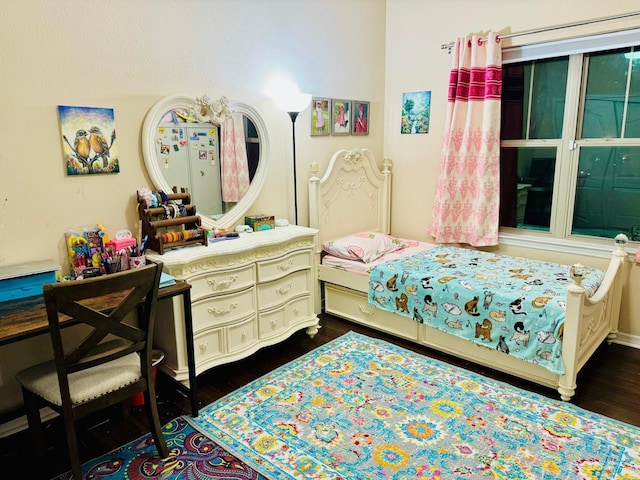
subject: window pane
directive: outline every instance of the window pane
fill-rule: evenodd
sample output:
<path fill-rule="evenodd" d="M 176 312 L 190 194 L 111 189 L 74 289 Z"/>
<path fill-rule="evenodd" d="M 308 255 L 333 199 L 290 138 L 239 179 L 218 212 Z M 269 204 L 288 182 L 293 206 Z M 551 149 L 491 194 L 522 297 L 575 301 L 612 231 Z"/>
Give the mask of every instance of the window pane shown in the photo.
<path fill-rule="evenodd" d="M 640 138 L 640 47 L 635 47 L 633 53 L 628 55 L 632 57 L 632 69 L 628 107 L 628 108 L 624 138 Z"/>
<path fill-rule="evenodd" d="M 502 115 L 501 116 L 501 138 L 505 140 L 510 139 L 522 139 L 526 138 L 526 130 L 528 111 L 529 90 L 531 70 L 531 64 L 525 63 L 506 65 L 503 66 L 503 80 L 501 102 Z"/>
<path fill-rule="evenodd" d="M 640 240 L 640 147 L 582 147 L 580 151 L 572 230 L 572 234 L 578 234 L 609 238 L 613 238 L 620 232 L 626 233 L 631 240 Z"/>
<path fill-rule="evenodd" d="M 501 138 L 505 140 L 518 139 L 557 139 L 561 137 L 563 122 L 568 66 L 568 57 L 515 64 L 503 65 L 503 78 Z"/>
<path fill-rule="evenodd" d="M 582 138 L 620 138 L 625 99 L 626 83 L 629 64 L 628 54 L 631 49 L 625 49 L 589 55 L 584 61 L 588 60 L 588 68 L 582 134 Z"/>
<path fill-rule="evenodd" d="M 556 147 L 510 147 L 501 149 L 501 181 L 500 226 L 549 231 L 556 156 Z"/>
<path fill-rule="evenodd" d="M 561 58 L 552 60 L 536 61 L 534 65 L 534 80 L 529 139 L 561 139 L 562 132 L 568 69 L 568 58 Z"/>

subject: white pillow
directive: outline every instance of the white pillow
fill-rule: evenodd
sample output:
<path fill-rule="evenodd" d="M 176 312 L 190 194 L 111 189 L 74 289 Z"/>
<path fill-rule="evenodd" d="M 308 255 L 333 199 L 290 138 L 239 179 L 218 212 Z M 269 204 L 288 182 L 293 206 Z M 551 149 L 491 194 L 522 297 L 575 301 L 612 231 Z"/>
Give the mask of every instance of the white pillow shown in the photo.
<path fill-rule="evenodd" d="M 379 258 L 385 254 L 397 250 L 401 245 L 395 238 L 385 234 L 377 232 L 361 232 L 356 234 L 351 235 L 323 243 L 323 250 L 328 253 L 337 257 L 350 260 L 359 260 L 365 263 L 369 263 Z"/>

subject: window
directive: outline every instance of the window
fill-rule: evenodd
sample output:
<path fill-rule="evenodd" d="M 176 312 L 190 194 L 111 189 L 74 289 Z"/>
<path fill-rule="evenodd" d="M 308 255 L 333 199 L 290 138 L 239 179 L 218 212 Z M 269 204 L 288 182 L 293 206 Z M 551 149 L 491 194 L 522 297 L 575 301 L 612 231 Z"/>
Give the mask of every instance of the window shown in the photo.
<path fill-rule="evenodd" d="M 612 238 L 620 232 L 626 233 L 631 240 L 640 241 L 640 41 L 640 30 L 505 50 L 503 57 L 502 123 L 501 130 L 501 205 L 500 218 L 501 232 L 541 235 L 558 239 L 579 239 Z"/>

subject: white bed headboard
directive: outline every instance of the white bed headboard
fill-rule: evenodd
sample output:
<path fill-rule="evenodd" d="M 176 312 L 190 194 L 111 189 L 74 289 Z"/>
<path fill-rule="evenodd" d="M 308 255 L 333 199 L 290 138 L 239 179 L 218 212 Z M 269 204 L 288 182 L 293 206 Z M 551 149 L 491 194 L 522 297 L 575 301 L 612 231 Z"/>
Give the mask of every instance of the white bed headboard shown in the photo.
<path fill-rule="evenodd" d="M 349 150 L 341 149 L 334 154 L 323 177 L 318 178 L 318 164 L 312 164 L 312 175 L 309 181 L 309 217 L 310 227 L 319 229 L 319 243 L 362 231 L 372 231 L 390 233 L 391 161 L 385 158 L 381 172 L 371 151 L 367 149 L 354 149 Z"/>

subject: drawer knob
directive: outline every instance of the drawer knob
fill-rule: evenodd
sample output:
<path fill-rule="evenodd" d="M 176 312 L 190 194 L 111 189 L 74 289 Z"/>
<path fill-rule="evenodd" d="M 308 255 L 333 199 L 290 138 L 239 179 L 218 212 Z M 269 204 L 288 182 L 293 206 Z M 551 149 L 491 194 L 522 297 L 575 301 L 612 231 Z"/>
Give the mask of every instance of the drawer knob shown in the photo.
<path fill-rule="evenodd" d="M 363 313 L 367 315 L 373 315 L 375 312 L 375 308 L 367 308 L 369 307 L 362 304 L 359 304 L 358 307 L 361 313 Z"/>
<path fill-rule="evenodd" d="M 220 309 L 212 307 L 208 309 L 208 313 L 218 316 L 223 316 L 228 314 L 238 307 L 238 303 L 232 303 L 225 309 Z"/>
<path fill-rule="evenodd" d="M 270 327 L 271 325 L 272 329 L 275 329 L 277 326 L 277 321 L 273 319 L 271 320 L 270 321 Z"/>
<path fill-rule="evenodd" d="M 199 345 L 199 349 L 201 353 L 205 353 L 207 349 L 208 345 L 208 343 L 206 342 L 204 343 L 200 343 Z"/>
<path fill-rule="evenodd" d="M 241 342 L 245 342 L 246 340 L 246 333 L 243 331 L 241 335 Z"/>
<path fill-rule="evenodd" d="M 288 262 L 284 262 L 277 265 L 277 268 L 282 271 L 286 271 L 292 268 L 293 266 L 293 260 L 289 260 Z"/>
<path fill-rule="evenodd" d="M 208 279 L 207 282 L 212 290 L 220 290 L 227 289 L 237 280 L 238 276 L 236 275 L 231 275 L 228 279 L 224 280 L 212 279 Z"/>
<path fill-rule="evenodd" d="M 278 293 L 282 295 L 286 295 L 291 289 L 292 287 L 292 283 L 288 283 L 286 286 L 277 288 L 276 291 Z"/>

